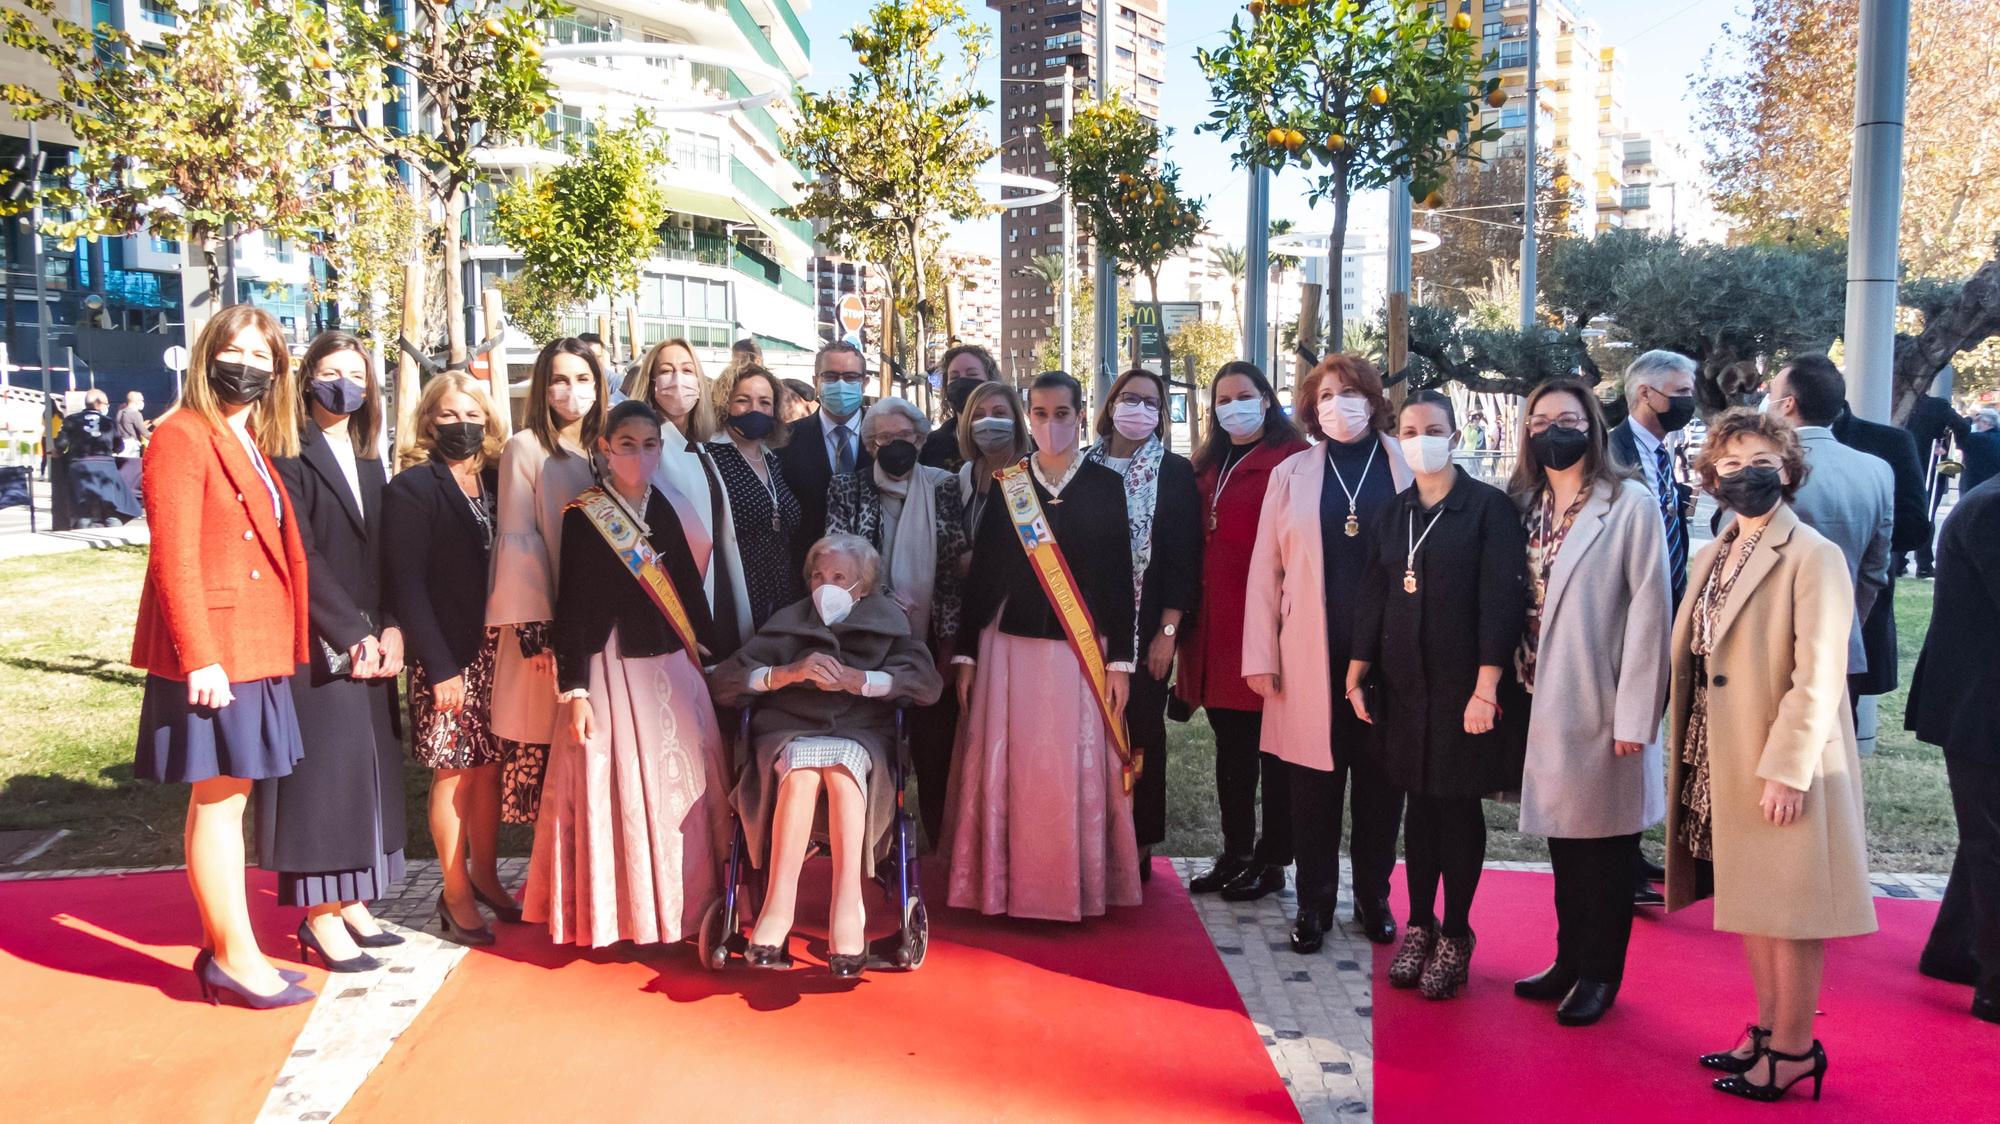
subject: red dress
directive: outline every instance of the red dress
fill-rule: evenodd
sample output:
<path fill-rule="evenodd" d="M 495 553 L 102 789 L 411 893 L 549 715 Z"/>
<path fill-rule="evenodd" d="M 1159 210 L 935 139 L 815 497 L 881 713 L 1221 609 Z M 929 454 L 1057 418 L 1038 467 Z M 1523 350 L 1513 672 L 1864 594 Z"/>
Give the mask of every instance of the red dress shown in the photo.
<path fill-rule="evenodd" d="M 1209 465 L 1197 475 L 1204 538 L 1203 575 L 1200 606 L 1178 649 L 1179 671 L 1174 693 L 1191 706 L 1261 712 L 1263 699 L 1248 687 L 1241 673 L 1246 588 L 1263 503 L 1272 469 L 1308 446 L 1300 439 L 1275 448 L 1260 444 L 1230 470 L 1225 480 L 1218 464 Z"/>

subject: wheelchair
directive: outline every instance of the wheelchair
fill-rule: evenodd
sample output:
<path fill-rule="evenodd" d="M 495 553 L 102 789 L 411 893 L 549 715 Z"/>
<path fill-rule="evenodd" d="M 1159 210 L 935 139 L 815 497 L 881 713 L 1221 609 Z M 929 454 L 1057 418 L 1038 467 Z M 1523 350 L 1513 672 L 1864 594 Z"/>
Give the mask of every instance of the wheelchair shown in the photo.
<path fill-rule="evenodd" d="M 910 746 L 906 724 L 906 701 L 895 703 L 895 749 L 890 766 L 894 794 L 890 853 L 877 867 L 872 880 L 898 905 L 899 930 L 868 943 L 869 966 L 913 971 L 922 966 L 928 950 L 929 924 L 921 889 L 919 864 L 906 797 L 906 780 L 910 771 Z M 768 871 L 757 870 L 749 860 L 749 843 L 742 820 L 731 807 L 732 836 L 725 867 L 723 896 L 706 907 L 698 932 L 699 963 L 711 970 L 724 970 L 743 961 L 749 942 L 745 927 L 744 895 L 761 904 Z M 750 738 L 754 703 L 743 708 L 734 758 L 740 768 L 755 767 Z M 808 846 L 807 860 L 827 851 L 826 843 L 816 837 Z"/>

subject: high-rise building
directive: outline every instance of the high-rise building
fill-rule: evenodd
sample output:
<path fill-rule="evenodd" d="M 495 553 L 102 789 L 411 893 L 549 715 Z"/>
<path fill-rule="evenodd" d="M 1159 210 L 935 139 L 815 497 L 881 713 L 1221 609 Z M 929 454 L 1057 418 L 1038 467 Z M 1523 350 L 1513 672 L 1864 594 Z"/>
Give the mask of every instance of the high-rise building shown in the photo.
<path fill-rule="evenodd" d="M 1621 137 L 1623 180 L 1616 194 L 1599 198 L 1600 230 L 1614 226 L 1676 235 L 1693 242 L 1720 242 L 1726 237 L 1729 229 L 1713 205 L 1706 174 L 1699 157 L 1685 138 L 1667 130 L 1636 130 Z"/>
<path fill-rule="evenodd" d="M 863 324 L 858 334 L 863 351 L 872 356 L 882 347 L 882 310 L 886 295 L 886 280 L 882 271 L 870 263 L 825 255 L 813 257 L 810 264 L 810 281 L 815 293 L 817 338 L 825 343 L 846 338 L 850 335 L 840 322 L 841 299 L 850 295 L 860 298 L 863 311 Z"/>
<path fill-rule="evenodd" d="M 641 348 L 667 338 L 687 338 L 711 370 L 725 364 L 732 341 L 754 337 L 771 369 L 784 376 L 807 370 L 820 337 L 815 293 L 807 278 L 815 239 L 809 224 L 777 214 L 799 198 L 796 186 L 804 177 L 780 150 L 779 135 L 799 80 L 809 74 L 810 42 L 795 12 L 808 0 L 593 0 L 550 22 L 547 39 L 566 44 L 633 42 L 697 45 L 753 59 L 790 77 L 774 102 L 720 113 L 655 116 L 656 126 L 668 137 L 671 165 L 660 174 L 673 213 L 634 293 L 596 301 L 569 316 L 567 331 L 593 330 L 599 314 L 609 313 L 622 334 L 627 306 L 637 305 Z M 714 64 L 663 57 L 592 57 L 549 61 L 558 100 L 545 121 L 558 146 L 584 142 L 602 120 L 621 123 L 635 112 L 743 98 L 767 88 L 763 81 Z M 497 243 L 491 220 L 497 183 L 477 188 L 471 209 L 472 259 L 482 285 L 519 268 L 515 250 Z M 526 151 L 520 167 L 544 158 Z"/>
<path fill-rule="evenodd" d="M 1164 34 L 1167 0 L 987 0 L 1000 22 L 1002 170 L 1047 178 L 1055 171 L 1040 134 L 1045 121 L 1062 128 L 1062 85 L 1066 78 L 1075 85 L 1080 98 L 1088 95 L 1105 49 L 1097 40 L 1098 2 L 1115 3 L 1107 76 L 1112 87 L 1150 119 L 1158 120 L 1166 68 Z M 1014 377 L 1030 374 L 1036 347 L 1057 328 L 1061 297 L 1028 268 L 1036 257 L 1061 254 L 1063 206 L 1057 201 L 1003 212 L 1001 221 L 999 361 L 1004 374 Z M 1076 277 L 1087 276 L 1090 256 L 1079 238 Z"/>
<path fill-rule="evenodd" d="M 951 320 L 949 331 L 951 337 L 962 343 L 979 345 L 993 352 L 998 345 L 1002 320 L 1001 273 L 1000 259 L 991 252 L 958 247 L 947 247 L 943 250 L 945 282 L 949 288 L 946 298 Z"/>

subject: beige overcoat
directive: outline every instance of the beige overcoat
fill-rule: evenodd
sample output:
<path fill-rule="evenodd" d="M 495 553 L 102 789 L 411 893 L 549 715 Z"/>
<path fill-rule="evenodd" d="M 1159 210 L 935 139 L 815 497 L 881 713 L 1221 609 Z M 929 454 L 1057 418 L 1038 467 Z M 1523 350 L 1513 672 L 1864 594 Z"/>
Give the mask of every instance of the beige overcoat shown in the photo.
<path fill-rule="evenodd" d="M 1724 604 L 1707 664 L 1715 897 L 1714 926 L 1719 930 L 1786 939 L 1818 939 L 1866 934 L 1878 928 L 1868 876 L 1863 797 L 1855 735 L 1847 697 L 1848 641 L 1853 619 L 1853 589 L 1843 552 L 1781 504 Z M 1701 550 L 1690 567 L 1688 592 L 1673 630 L 1668 783 L 1668 909 L 1678 910 L 1696 901 L 1695 860 L 1679 842 L 1684 766 L 1681 759 L 1693 697 L 1692 613 L 1718 553 L 1719 539 Z M 1767 778 L 1806 791 L 1801 819 L 1786 827 L 1771 826 L 1758 804 Z"/>
<path fill-rule="evenodd" d="M 1272 674 L 1279 676 L 1279 692 L 1265 700 L 1259 749 L 1286 762 L 1320 771 L 1329 771 L 1357 747 L 1331 745 L 1333 704 L 1342 695 L 1329 665 L 1326 598 L 1320 518 L 1327 459 L 1325 449 L 1317 445 L 1293 455 L 1272 471 L 1260 515 L 1245 598 L 1242 675 Z M 1380 438 L 1385 459 L 1397 493 L 1409 487 L 1413 479 L 1396 440 L 1385 434 Z"/>

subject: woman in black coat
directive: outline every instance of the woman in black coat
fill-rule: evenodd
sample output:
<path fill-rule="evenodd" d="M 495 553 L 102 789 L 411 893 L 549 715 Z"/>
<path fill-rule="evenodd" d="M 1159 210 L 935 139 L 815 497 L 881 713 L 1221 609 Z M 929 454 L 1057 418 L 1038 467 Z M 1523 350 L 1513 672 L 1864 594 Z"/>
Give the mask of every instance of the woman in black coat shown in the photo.
<path fill-rule="evenodd" d="M 315 339 L 300 363 L 303 411 L 313 424 L 302 426 L 301 456 L 275 459 L 274 466 L 293 502 L 307 559 L 311 657 L 307 671 L 289 679 L 306 754 L 289 775 L 255 784 L 261 866 L 279 873 L 279 900 L 308 911 L 297 933 L 303 955 L 315 952 L 333 971 L 364 971 L 380 965 L 362 949 L 399 944 L 401 938 L 383 931 L 368 912 L 367 901 L 387 896 L 404 871 L 405 823 L 400 744 L 393 716 L 403 658 L 401 633 L 383 611 L 379 575 L 385 473 L 375 450 L 381 415 L 380 391 L 365 349 L 353 335 L 331 331 Z"/>
<path fill-rule="evenodd" d="M 1375 557 L 1356 608 L 1353 654 L 1346 677 L 1347 697 L 1357 716 L 1380 725 L 1379 754 L 1390 781 L 1408 793 L 1405 841 L 1410 905 L 1407 932 L 1389 973 L 1395 987 L 1420 986 L 1427 998 L 1449 998 L 1466 983 L 1474 940 L 1468 917 L 1485 855 L 1482 795 L 1520 786 L 1522 750 L 1499 725 L 1498 691 L 1522 632 L 1526 613 L 1525 531 L 1507 495 L 1452 465 L 1451 452 L 1458 439 L 1450 399 L 1432 390 L 1412 393 L 1400 411 L 1398 437 L 1415 482 L 1382 512 L 1375 529 Z M 1447 906 L 1441 926 L 1433 909 L 1440 881 Z"/>
<path fill-rule="evenodd" d="M 1178 635 L 1198 602 L 1202 551 L 1200 497 L 1189 459 L 1166 450 L 1165 383 L 1149 371 L 1133 368 L 1112 384 L 1095 425 L 1100 441 L 1086 454 L 1091 461 L 1110 467 L 1123 478 L 1127 500 L 1135 583 L 1137 664 L 1125 713 L 1132 744 L 1143 752 L 1144 768 L 1134 788 L 1134 827 L 1140 854 L 1142 882 L 1150 876 L 1150 848 L 1164 841 L 1166 818 L 1166 704 Z"/>
<path fill-rule="evenodd" d="M 497 872 L 501 746 L 489 729 L 498 630 L 486 628 L 489 563 L 496 532 L 497 462 L 504 439 L 482 381 L 455 372 L 432 378 L 415 413 L 418 431 L 403 470 L 387 486 L 384 497 L 385 573 L 388 607 L 405 632 L 411 675 L 412 752 L 419 762 L 434 771 L 427 818 L 442 868 L 438 920 L 447 940 L 482 946 L 495 940 L 477 906 L 483 902 L 503 920 L 517 923 L 521 915 Z"/>

